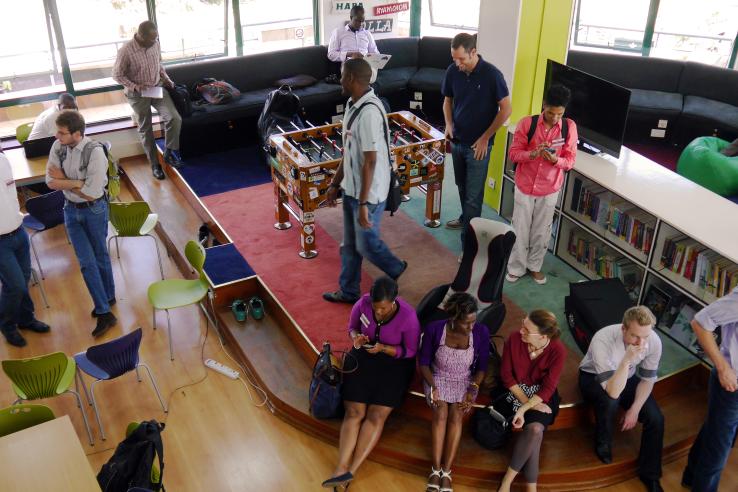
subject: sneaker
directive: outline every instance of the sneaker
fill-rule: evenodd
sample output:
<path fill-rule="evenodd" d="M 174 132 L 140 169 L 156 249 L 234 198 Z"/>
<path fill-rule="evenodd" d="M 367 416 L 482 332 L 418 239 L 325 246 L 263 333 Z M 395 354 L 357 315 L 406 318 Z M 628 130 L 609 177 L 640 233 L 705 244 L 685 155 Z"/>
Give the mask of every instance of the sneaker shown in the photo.
<path fill-rule="evenodd" d="M 445 228 L 454 229 L 461 229 L 462 227 L 462 223 L 460 219 L 452 219 L 454 220 L 447 221 L 445 225 L 447 227 Z"/>
<path fill-rule="evenodd" d="M 29 324 L 25 325 L 21 325 L 19 324 L 18 328 L 24 330 L 29 330 L 38 333 L 46 333 L 50 331 L 49 325 L 34 318 Z"/>
<path fill-rule="evenodd" d="M 322 293 L 323 299 L 330 302 L 339 303 L 344 303 L 353 304 L 358 301 L 358 297 L 354 298 L 346 296 L 340 291 Z"/>
<path fill-rule="evenodd" d="M 237 322 L 242 322 L 246 321 L 247 315 L 247 309 L 245 301 L 241 299 L 237 299 L 232 302 L 231 307 L 233 314 Z"/>
<path fill-rule="evenodd" d="M 401 271 L 395 276 L 391 278 L 393 278 L 393 280 L 397 281 L 402 274 L 406 271 L 408 265 L 407 261 L 402 260 L 402 267 Z"/>
<path fill-rule="evenodd" d="M 167 149 L 164 154 L 164 158 L 165 162 L 174 168 L 179 168 L 184 166 L 186 164 L 182 160 L 178 150 Z"/>
<path fill-rule="evenodd" d="M 507 273 L 505 277 L 506 281 L 513 283 L 517 282 L 520 278 L 519 276 L 516 276 L 509 273 Z"/>
<path fill-rule="evenodd" d="M 26 339 L 22 336 L 18 330 L 14 328 L 12 331 L 7 332 L 3 331 L 3 335 L 5 336 L 7 342 L 11 345 L 18 347 L 23 347 L 27 345 Z"/>
<path fill-rule="evenodd" d="M 152 173 L 154 177 L 158 180 L 163 180 L 165 179 L 165 175 L 161 166 L 157 164 L 157 165 L 152 166 Z"/>
<path fill-rule="evenodd" d="M 115 316 L 109 312 L 98 315 L 97 319 L 97 323 L 95 328 L 92 332 L 92 336 L 96 338 L 100 337 L 116 324 L 117 320 Z"/>
<path fill-rule="evenodd" d="M 261 320 L 264 316 L 264 303 L 259 297 L 255 296 L 249 300 L 249 310 L 252 316 L 256 320 Z"/>
<path fill-rule="evenodd" d="M 535 282 L 539 285 L 543 285 L 547 283 L 547 278 L 543 273 L 539 272 L 531 272 L 531 276 Z"/>

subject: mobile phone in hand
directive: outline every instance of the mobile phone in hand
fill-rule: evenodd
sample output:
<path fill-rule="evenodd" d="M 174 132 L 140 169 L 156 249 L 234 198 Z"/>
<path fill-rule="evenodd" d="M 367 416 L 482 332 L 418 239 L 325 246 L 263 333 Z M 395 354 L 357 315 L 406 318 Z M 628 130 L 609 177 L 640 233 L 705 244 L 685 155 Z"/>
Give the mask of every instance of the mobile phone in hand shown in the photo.
<path fill-rule="evenodd" d="M 363 344 L 362 347 L 366 349 L 370 349 L 375 347 L 375 344 L 374 344 L 366 343 L 368 344 Z"/>

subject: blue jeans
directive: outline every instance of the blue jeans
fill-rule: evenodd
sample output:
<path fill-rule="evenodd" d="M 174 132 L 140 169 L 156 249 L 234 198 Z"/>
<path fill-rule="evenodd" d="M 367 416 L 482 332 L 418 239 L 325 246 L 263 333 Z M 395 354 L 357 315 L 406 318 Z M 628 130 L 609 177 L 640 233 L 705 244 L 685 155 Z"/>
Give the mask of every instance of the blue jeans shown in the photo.
<path fill-rule="evenodd" d="M 687 465 L 684 472 L 683 481 L 692 485 L 693 492 L 712 492 L 717 491 L 721 473 L 727 461 L 733 445 L 738 427 L 738 392 L 731 393 L 723 389 L 720 384 L 716 369 L 713 368 L 709 381 L 707 417 L 690 451 Z"/>
<path fill-rule="evenodd" d="M 28 325 L 34 320 L 34 306 L 28 291 L 28 282 L 31 276 L 29 241 L 26 231 L 21 227 L 11 235 L 0 238 L 0 281 L 2 285 L 2 290 L 0 294 L 0 330 L 4 333 L 8 333 L 17 329 L 17 325 Z"/>
<path fill-rule="evenodd" d="M 458 188 L 462 212 L 459 218 L 462 226 L 461 238 L 462 248 L 464 247 L 464 242 L 469 222 L 472 218 L 481 216 L 484 192 L 484 187 L 487 175 L 489 159 L 492 146 L 488 147 L 486 155 L 481 161 L 474 158 L 474 150 L 468 144 L 452 144 L 452 155 L 455 178 L 455 182 Z"/>
<path fill-rule="evenodd" d="M 103 199 L 98 201 L 89 207 L 77 208 L 66 202 L 64 209 L 64 218 L 69 238 L 74 248 L 85 283 L 94 303 L 95 313 L 100 314 L 110 312 L 109 302 L 115 298 L 115 291 L 113 273 L 110 259 L 106 245 L 109 212 L 107 201 Z"/>
<path fill-rule="evenodd" d="M 362 258 L 366 258 L 387 275 L 394 278 L 400 274 L 403 268 L 403 263 L 389 249 L 380 237 L 380 222 L 385 209 L 385 203 L 373 204 L 368 205 L 369 220 L 372 224 L 371 228 L 366 229 L 361 227 L 358 222 L 359 214 L 358 200 L 350 196 L 344 195 L 343 200 L 343 242 L 341 246 L 341 271 L 339 279 L 340 290 L 346 297 L 357 298 L 361 295 L 360 288 Z"/>

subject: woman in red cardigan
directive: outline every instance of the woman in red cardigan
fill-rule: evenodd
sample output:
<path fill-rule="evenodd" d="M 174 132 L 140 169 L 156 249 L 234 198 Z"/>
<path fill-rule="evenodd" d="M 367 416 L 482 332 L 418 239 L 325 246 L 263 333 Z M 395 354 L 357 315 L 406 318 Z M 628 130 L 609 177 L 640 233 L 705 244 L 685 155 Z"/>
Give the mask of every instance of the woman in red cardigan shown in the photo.
<path fill-rule="evenodd" d="M 499 489 L 500 492 L 508 492 L 516 476 L 522 471 L 525 479 L 528 492 L 535 492 L 539 466 L 539 456 L 544 430 L 553 423 L 558 412 L 560 399 L 557 391 L 557 387 L 566 356 L 566 349 L 559 339 L 560 332 L 555 315 L 547 310 L 534 310 L 523 320 L 520 331 L 511 334 L 505 343 L 500 376 L 505 387 L 508 391 L 503 406 L 508 415 L 514 415 L 512 423 L 514 428 L 523 428 L 515 443 L 511 460 Z"/>

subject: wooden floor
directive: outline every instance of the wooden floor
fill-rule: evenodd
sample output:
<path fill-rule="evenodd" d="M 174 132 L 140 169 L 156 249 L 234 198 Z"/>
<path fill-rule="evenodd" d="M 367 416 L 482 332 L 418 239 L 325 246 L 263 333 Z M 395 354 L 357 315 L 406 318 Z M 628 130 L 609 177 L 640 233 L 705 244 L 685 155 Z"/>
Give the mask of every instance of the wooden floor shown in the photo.
<path fill-rule="evenodd" d="M 288 491 L 319 490 L 320 482 L 331 474 L 337 454 L 335 447 L 302 433 L 273 415 L 265 408 L 255 406 L 241 381 L 234 381 L 205 369 L 201 362 L 201 351 L 204 346 L 204 356 L 230 364 L 211 328 L 204 343 L 205 319 L 196 308 L 183 308 L 172 312 L 176 361 L 169 362 L 165 315 L 158 316 L 159 331 L 152 331 L 151 312 L 146 299 L 147 286 L 159 277 L 153 245 L 145 239 L 127 239 L 122 241 L 121 261 L 113 257 L 118 302 L 114 309 L 120 324 L 103 338 L 107 340 L 140 326 L 144 328 L 141 358 L 149 364 L 170 407 L 169 415 L 163 413 L 148 382 L 137 383 L 134 375 L 125 375 L 119 380 L 99 384 L 97 395 L 108 440 L 101 442 L 91 407 L 85 408 L 96 439 L 94 447 L 88 446 L 79 412 L 68 395 L 45 401 L 58 415 L 69 414 L 92 466 L 96 471 L 110 457 L 129 421 L 155 418 L 168 424 L 163 434 L 165 447 L 165 484 L 170 491 Z M 28 334 L 28 347 L 18 349 L 0 343 L 0 358 L 28 357 L 58 350 L 71 354 L 85 349 L 94 342 L 90 335 L 94 322 L 89 313 L 92 307 L 71 247 L 60 227 L 38 235 L 35 240 L 47 278 L 45 284 L 52 308 L 44 309 L 37 287 L 31 287 L 39 318 L 51 324 L 53 332 L 46 335 Z M 358 474 L 351 491 L 423 491 L 424 478 L 368 461 Z M 681 459 L 665 467 L 664 488 L 668 491 L 680 490 L 679 483 L 685 460 Z M 738 480 L 738 453 L 734 452 L 723 476 L 723 491 L 733 491 Z M 0 375 L 0 404 L 10 404 L 14 398 L 8 379 Z M 640 481 L 631 480 L 601 491 L 642 491 Z M 180 276 L 173 262 L 166 258 L 166 276 Z M 183 212 L 182 221 L 189 222 L 198 220 Z M 461 492 L 481 489 L 458 486 L 454 490 Z M 258 404 L 259 396 L 252 389 L 253 398 Z"/>

